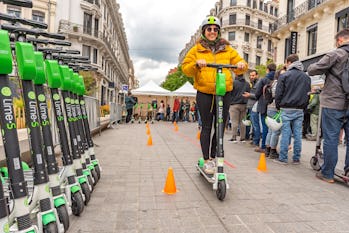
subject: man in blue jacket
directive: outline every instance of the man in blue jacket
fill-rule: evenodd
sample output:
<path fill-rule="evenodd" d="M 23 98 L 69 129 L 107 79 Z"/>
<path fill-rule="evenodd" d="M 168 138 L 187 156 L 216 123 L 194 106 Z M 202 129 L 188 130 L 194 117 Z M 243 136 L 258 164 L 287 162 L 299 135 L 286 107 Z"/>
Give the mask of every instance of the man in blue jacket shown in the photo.
<path fill-rule="evenodd" d="M 127 113 L 126 119 L 126 123 L 130 122 L 131 119 L 133 114 L 133 108 L 134 106 L 137 102 L 133 96 L 132 95 L 130 91 L 129 91 L 127 96 L 125 98 L 125 102 Z"/>
<path fill-rule="evenodd" d="M 286 63 L 287 71 L 280 76 L 276 87 L 275 98 L 276 109 L 281 110 L 281 117 L 282 121 L 280 151 L 279 158 L 274 160 L 275 162 L 286 165 L 288 164 L 288 147 L 290 143 L 292 134 L 294 135 L 293 158 L 293 164 L 299 164 L 301 155 L 302 145 L 302 125 L 304 117 L 304 111 L 307 107 L 309 99 L 308 93 L 311 89 L 311 78 L 303 71 L 304 69 L 303 64 L 300 62 L 297 54 L 291 54 L 286 59 Z"/>

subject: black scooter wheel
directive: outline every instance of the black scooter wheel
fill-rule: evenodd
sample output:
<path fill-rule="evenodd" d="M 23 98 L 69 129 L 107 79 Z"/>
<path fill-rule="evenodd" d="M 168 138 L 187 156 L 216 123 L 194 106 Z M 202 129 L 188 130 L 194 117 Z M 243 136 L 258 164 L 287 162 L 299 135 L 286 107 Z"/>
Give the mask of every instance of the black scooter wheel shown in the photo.
<path fill-rule="evenodd" d="M 58 216 L 60 221 L 63 224 L 64 228 L 65 233 L 68 229 L 70 225 L 69 215 L 67 210 L 66 205 L 62 205 L 58 207 L 56 207 L 56 208 Z"/>
<path fill-rule="evenodd" d="M 92 193 L 94 189 L 95 184 L 91 176 L 92 175 L 87 175 L 87 179 L 89 184 L 91 188 L 90 193 Z"/>
<path fill-rule="evenodd" d="M 310 164 L 313 169 L 317 171 L 320 171 L 321 169 L 318 159 L 316 156 L 313 156 L 310 161 Z"/>
<path fill-rule="evenodd" d="M 216 192 L 217 198 L 222 201 L 223 201 L 226 195 L 226 184 L 225 180 L 222 180 L 218 181 L 218 186 Z"/>
<path fill-rule="evenodd" d="M 98 183 L 99 179 L 97 173 L 95 169 L 92 169 L 91 172 L 92 176 L 94 180 L 94 184 L 93 182 L 94 186 Z"/>
<path fill-rule="evenodd" d="M 80 191 L 71 194 L 72 204 L 71 209 L 72 207 L 72 211 L 75 216 L 80 216 L 84 209 L 84 204 L 82 195 Z"/>
<path fill-rule="evenodd" d="M 83 183 L 80 184 L 80 185 L 83 193 L 85 197 L 85 201 L 84 202 L 86 206 L 90 200 L 91 194 L 88 184 L 85 182 Z"/>
<path fill-rule="evenodd" d="M 49 223 L 43 227 L 43 232 L 46 233 L 57 233 L 59 232 L 57 226 L 56 222 L 51 222 Z"/>
<path fill-rule="evenodd" d="M 94 166 L 96 167 L 94 167 L 98 177 L 98 179 L 99 181 L 101 177 L 101 173 L 99 165 L 98 164 Z"/>

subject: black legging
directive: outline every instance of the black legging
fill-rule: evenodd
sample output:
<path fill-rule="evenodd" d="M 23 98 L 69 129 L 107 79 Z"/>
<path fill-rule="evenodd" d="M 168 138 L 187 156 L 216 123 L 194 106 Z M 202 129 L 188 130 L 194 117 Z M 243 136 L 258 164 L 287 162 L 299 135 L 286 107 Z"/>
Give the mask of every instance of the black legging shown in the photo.
<path fill-rule="evenodd" d="M 211 140 L 211 132 L 213 124 L 213 120 L 215 119 L 216 113 L 215 96 L 211 94 L 206 94 L 198 91 L 197 93 L 196 100 L 200 114 L 202 123 L 202 127 L 200 139 L 201 147 L 204 159 L 206 160 L 210 158 L 215 158 L 216 154 L 216 144 L 217 146 L 216 137 L 216 127 L 214 127 L 214 133 Z M 230 103 L 231 99 L 231 92 L 227 92 L 223 99 L 223 123 L 225 128 L 226 123 L 229 112 Z M 211 154 L 209 154 L 210 146 L 210 140 L 211 142 Z M 213 100 L 213 105 L 211 104 Z"/>

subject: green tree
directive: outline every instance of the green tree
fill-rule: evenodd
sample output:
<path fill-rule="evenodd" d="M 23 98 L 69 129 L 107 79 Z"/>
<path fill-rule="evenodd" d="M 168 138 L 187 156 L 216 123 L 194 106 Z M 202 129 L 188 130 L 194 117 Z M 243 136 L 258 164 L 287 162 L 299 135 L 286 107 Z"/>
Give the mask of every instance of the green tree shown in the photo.
<path fill-rule="evenodd" d="M 179 66 L 177 71 L 167 76 L 165 81 L 161 83 L 161 85 L 160 86 L 168 90 L 173 91 L 177 89 L 182 86 L 182 85 L 188 81 L 192 84 L 193 84 L 193 79 L 185 75 L 182 71 L 181 66 Z"/>
<path fill-rule="evenodd" d="M 97 90 L 97 86 L 96 79 L 93 75 L 91 71 L 80 71 L 79 74 L 83 76 L 86 91 L 85 95 L 89 96 L 93 96 L 94 95 L 96 90 Z"/>

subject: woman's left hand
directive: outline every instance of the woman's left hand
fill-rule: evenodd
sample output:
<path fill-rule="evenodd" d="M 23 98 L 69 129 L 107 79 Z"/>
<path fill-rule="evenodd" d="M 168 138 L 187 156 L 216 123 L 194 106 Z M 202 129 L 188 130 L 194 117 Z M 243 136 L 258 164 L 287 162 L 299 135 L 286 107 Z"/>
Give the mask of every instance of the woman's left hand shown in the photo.
<path fill-rule="evenodd" d="M 241 70 L 245 69 L 246 65 L 246 63 L 244 62 L 239 62 L 236 64 L 237 68 L 237 69 L 241 69 Z"/>

